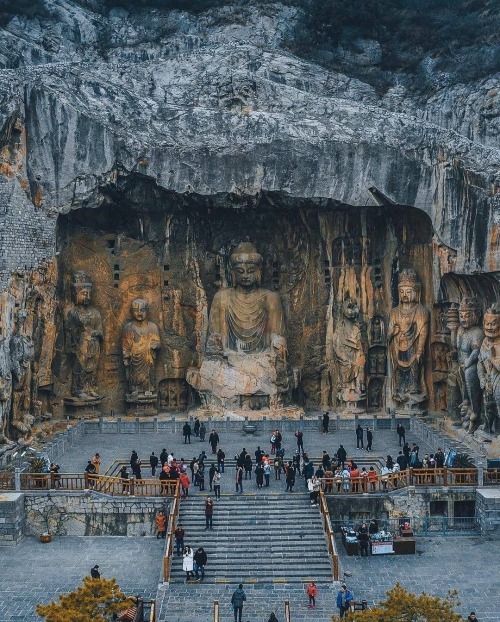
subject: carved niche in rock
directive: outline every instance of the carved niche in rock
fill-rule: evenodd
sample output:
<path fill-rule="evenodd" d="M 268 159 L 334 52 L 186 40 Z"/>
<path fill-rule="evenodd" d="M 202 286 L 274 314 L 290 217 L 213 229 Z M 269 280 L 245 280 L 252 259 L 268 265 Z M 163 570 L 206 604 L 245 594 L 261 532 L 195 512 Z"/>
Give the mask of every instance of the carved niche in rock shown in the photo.
<path fill-rule="evenodd" d="M 184 410 L 188 405 L 188 386 L 185 380 L 181 378 L 168 378 L 160 381 L 158 393 L 160 410 Z"/>
<path fill-rule="evenodd" d="M 384 380 L 381 378 L 373 378 L 369 380 L 368 393 L 368 406 L 371 408 L 383 408 L 383 398 Z"/>
<path fill-rule="evenodd" d="M 393 388 L 393 398 L 397 403 L 405 404 L 410 408 L 418 409 L 418 405 L 426 400 L 427 392 L 424 375 L 424 352 L 428 333 L 429 321 L 429 311 L 420 303 L 421 283 L 413 269 L 405 269 L 400 273 L 398 287 L 399 305 L 391 311 L 388 333 L 388 338 L 391 357 Z"/>
<path fill-rule="evenodd" d="M 10 338 L 10 352 L 12 375 L 12 409 L 11 426 L 13 430 L 13 437 L 23 436 L 29 433 L 34 422 L 34 418 L 30 412 L 31 404 L 31 394 L 33 370 L 34 348 L 33 341 L 30 335 L 25 332 L 24 327 L 28 312 L 21 309 L 17 314 L 17 326 L 15 334 Z"/>
<path fill-rule="evenodd" d="M 447 314 L 447 318 L 452 340 L 451 369 L 448 375 L 448 387 L 447 404 L 449 417 L 458 425 L 462 425 L 462 404 L 465 400 L 470 414 L 467 420 L 467 427 L 470 432 L 474 432 L 480 425 L 481 408 L 482 396 L 477 367 L 479 354 L 484 335 L 481 325 L 481 306 L 478 299 L 467 297 L 462 300 L 459 309 L 451 307 Z"/>
<path fill-rule="evenodd" d="M 208 331 L 204 358 L 200 369 L 190 369 L 187 380 L 199 393 L 204 406 L 211 408 L 229 408 L 237 410 L 247 407 L 247 397 L 259 396 L 258 401 L 262 403 L 262 396 L 267 396 L 268 408 L 276 408 L 281 405 L 290 388 L 287 359 L 288 355 L 283 312 L 279 294 L 261 287 L 261 270 L 263 259 L 252 244 L 245 242 L 238 245 L 229 257 L 233 280 L 233 287 L 227 287 L 216 293 L 210 311 Z"/>
<path fill-rule="evenodd" d="M 365 358 L 360 327 L 357 321 L 359 316 L 359 308 L 357 302 L 349 297 L 344 300 L 342 307 L 342 315 L 339 319 L 333 335 L 333 350 L 334 354 L 337 395 L 338 400 L 349 409 L 356 409 L 359 403 L 366 398 L 365 385 Z"/>
<path fill-rule="evenodd" d="M 477 368 L 480 384 L 483 392 L 485 407 L 485 431 L 494 434 L 500 434 L 500 303 L 496 303 L 488 308 L 484 316 L 483 324 L 485 337 L 483 341 L 480 349 Z"/>
<path fill-rule="evenodd" d="M 100 312 L 91 305 L 92 285 L 90 278 L 86 273 L 79 271 L 73 274 L 71 281 L 73 304 L 66 316 L 65 325 L 66 352 L 70 360 L 72 374 L 71 389 L 71 397 L 65 397 L 65 404 L 76 407 L 92 406 L 101 402 L 103 398 L 98 392 L 97 381 L 97 375 L 103 339 L 103 326 Z"/>
<path fill-rule="evenodd" d="M 135 404 L 146 403 L 155 403 L 157 398 L 155 370 L 155 361 L 157 353 L 160 349 L 160 334 L 156 324 L 148 320 L 148 302 L 144 299 L 138 298 L 132 301 L 131 308 L 133 319 L 125 324 L 122 331 L 122 351 L 127 383 L 126 402 Z"/>

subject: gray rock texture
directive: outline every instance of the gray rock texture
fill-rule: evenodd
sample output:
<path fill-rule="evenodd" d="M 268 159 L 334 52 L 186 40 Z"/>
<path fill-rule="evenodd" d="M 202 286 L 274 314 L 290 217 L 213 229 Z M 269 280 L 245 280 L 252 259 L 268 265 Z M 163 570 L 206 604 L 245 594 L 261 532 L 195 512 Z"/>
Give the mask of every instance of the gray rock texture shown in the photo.
<path fill-rule="evenodd" d="M 224 202 L 237 206 L 268 193 L 280 193 L 283 202 L 303 199 L 318 204 L 370 205 L 374 202 L 368 188 L 373 186 L 396 203 L 417 207 L 430 215 L 438 243 L 456 251 L 452 272 L 490 272 L 500 270 L 500 173 L 498 76 L 442 88 L 427 99 L 413 98 L 402 85 L 380 95 L 372 86 L 346 74 L 333 72 L 292 55 L 285 47 L 296 26 L 299 9 L 277 5 L 215 8 L 199 16 L 177 11 L 114 9 L 103 16 L 92 5 L 66 0 L 45 0 L 42 17 L 19 15 L 8 20 L 0 34 L 0 118 L 3 155 L 0 173 L 0 267 L 4 280 L 13 268 L 35 265 L 41 258 L 54 255 L 56 214 L 84 207 L 96 207 L 117 193 L 128 178 L 146 179 L 161 204 L 200 196 L 209 205 Z M 361 41 L 355 60 L 361 65 L 376 63 L 380 53 L 377 42 Z"/>

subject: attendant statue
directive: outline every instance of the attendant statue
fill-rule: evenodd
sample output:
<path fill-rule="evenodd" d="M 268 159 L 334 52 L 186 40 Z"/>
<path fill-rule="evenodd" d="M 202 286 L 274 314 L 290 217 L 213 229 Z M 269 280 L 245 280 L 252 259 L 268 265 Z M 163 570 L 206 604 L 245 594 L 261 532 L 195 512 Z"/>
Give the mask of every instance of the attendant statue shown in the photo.
<path fill-rule="evenodd" d="M 336 364 L 338 397 L 340 401 L 351 408 L 366 397 L 365 392 L 365 359 L 360 328 L 357 322 L 359 314 L 359 308 L 355 300 L 349 298 L 344 301 L 342 309 L 342 317 L 338 323 L 333 336 L 333 350 Z"/>
<path fill-rule="evenodd" d="M 399 305 L 391 311 L 388 332 L 388 338 L 391 356 L 394 390 L 393 396 L 396 401 L 419 403 L 425 400 L 427 393 L 423 371 L 423 356 L 428 332 L 429 316 L 427 309 L 420 302 L 421 284 L 414 270 L 406 269 L 400 273 L 398 290 L 399 296 Z"/>
<path fill-rule="evenodd" d="M 12 415 L 11 424 L 14 429 L 21 434 L 25 434 L 29 432 L 34 421 L 34 418 L 30 412 L 31 404 L 32 369 L 34 354 L 34 345 L 31 336 L 25 333 L 24 326 L 28 313 L 24 310 L 20 310 L 17 314 L 17 328 L 15 333 L 10 340 L 10 352 L 12 375 L 12 386 L 13 390 L 12 399 Z"/>
<path fill-rule="evenodd" d="M 216 342 L 221 344 L 223 352 L 258 353 L 269 351 L 274 345 L 273 340 L 277 342 L 278 350 L 283 348 L 282 340 L 285 332 L 283 313 L 279 295 L 260 286 L 263 259 L 252 243 L 245 242 L 238 245 L 229 258 L 233 281 L 233 286 L 221 290 L 215 295 L 210 313 L 207 345 Z"/>
<path fill-rule="evenodd" d="M 155 358 L 160 346 L 160 337 L 157 325 L 147 319 L 148 313 L 148 302 L 143 298 L 134 299 L 131 305 L 132 320 L 126 323 L 122 332 L 122 352 L 126 375 L 128 391 L 125 399 L 130 402 L 152 402 L 156 400 Z"/>
<path fill-rule="evenodd" d="M 480 384 L 483 391 L 485 406 L 485 431 L 495 434 L 500 433 L 500 303 L 496 303 L 488 308 L 484 316 L 483 324 L 485 337 L 483 341 L 480 349 L 477 368 Z"/>
<path fill-rule="evenodd" d="M 481 410 L 481 389 L 478 375 L 477 366 L 480 349 L 484 337 L 483 330 L 480 325 L 481 317 L 481 306 L 477 299 L 468 297 L 463 299 L 458 310 L 459 326 L 455 336 L 455 331 L 450 331 L 455 341 L 452 345 L 454 347 L 452 367 L 448 377 L 448 414 L 456 425 L 461 425 L 462 421 L 460 410 L 460 405 L 466 400 L 470 410 L 470 417 L 468 421 L 468 428 L 471 433 L 479 426 Z"/>
<path fill-rule="evenodd" d="M 72 277 L 71 287 L 74 306 L 67 312 L 65 325 L 66 341 L 66 350 L 71 362 L 72 371 L 71 394 L 72 398 L 67 399 L 68 402 L 84 404 L 96 403 L 102 399 L 97 390 L 97 374 L 103 339 L 103 328 L 102 319 L 99 311 L 91 305 L 92 284 L 89 276 L 83 272 L 75 272 Z"/>

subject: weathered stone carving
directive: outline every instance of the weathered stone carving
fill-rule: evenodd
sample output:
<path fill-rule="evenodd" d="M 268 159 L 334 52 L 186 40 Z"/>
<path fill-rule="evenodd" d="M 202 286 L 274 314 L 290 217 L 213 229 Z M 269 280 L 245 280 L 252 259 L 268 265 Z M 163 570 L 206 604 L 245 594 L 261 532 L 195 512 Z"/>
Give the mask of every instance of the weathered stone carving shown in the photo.
<path fill-rule="evenodd" d="M 66 351 L 71 361 L 72 374 L 71 389 L 71 396 L 64 399 L 68 405 L 79 406 L 98 404 L 103 398 L 98 394 L 97 383 L 97 374 L 103 338 L 103 328 L 101 316 L 98 310 L 91 305 L 92 285 L 90 278 L 83 272 L 75 272 L 72 277 L 71 286 L 74 306 L 67 312 L 65 329 L 66 337 Z"/>
<path fill-rule="evenodd" d="M 496 303 L 488 308 L 484 316 L 483 324 L 485 337 L 481 346 L 478 359 L 477 370 L 481 387 L 483 391 L 485 406 L 485 431 L 495 434 L 500 433 L 500 304 Z"/>
<path fill-rule="evenodd" d="M 423 356 L 428 333 L 429 315 L 427 310 L 420 302 L 421 284 L 414 270 L 406 269 L 400 273 L 398 290 L 399 294 L 399 305 L 391 311 L 388 333 L 388 337 L 392 364 L 393 386 L 393 399 L 400 403 L 406 403 L 410 406 L 423 402 L 427 396 L 427 391 L 423 371 Z"/>
<path fill-rule="evenodd" d="M 191 369 L 188 373 L 187 380 L 199 392 L 204 405 L 216 408 L 246 409 L 250 403 L 255 403 L 249 397 L 256 396 L 260 407 L 273 409 L 280 406 L 291 386 L 288 364 L 288 356 L 283 313 L 279 294 L 261 287 L 261 267 L 264 260 L 252 244 L 244 242 L 238 245 L 229 258 L 234 285 L 216 293 L 210 313 L 204 360 L 200 370 Z"/>
<path fill-rule="evenodd" d="M 349 409 L 357 408 L 359 402 L 366 398 L 365 385 L 365 359 L 360 328 L 357 322 L 359 314 L 359 308 L 356 301 L 349 297 L 342 304 L 342 316 L 339 320 L 333 336 L 333 350 L 335 358 L 337 395 L 340 402 Z"/>
<path fill-rule="evenodd" d="M 14 438 L 20 434 L 23 435 L 29 433 L 34 422 L 34 418 L 30 412 L 31 402 L 31 395 L 33 368 L 34 348 L 31 336 L 24 331 L 25 322 L 28 314 L 26 310 L 20 310 L 17 314 L 17 326 L 16 333 L 10 338 L 10 352 L 12 375 L 12 412 L 11 425 L 14 431 Z"/>
<path fill-rule="evenodd" d="M 448 413 L 457 426 L 462 424 L 461 405 L 465 400 L 470 410 L 470 416 L 467 421 L 467 427 L 470 433 L 478 428 L 480 423 L 481 403 L 481 389 L 478 374 L 477 366 L 479 354 L 484 335 L 480 325 L 481 313 L 481 307 L 479 301 L 474 298 L 464 298 L 458 309 L 451 307 L 447 315 L 448 325 L 450 329 L 453 349 L 452 354 L 452 365 L 448 378 L 448 395 L 447 399 Z"/>
<path fill-rule="evenodd" d="M 0 337 L 0 443 L 4 443 L 8 441 L 8 430 L 9 412 L 11 404 L 12 386 L 12 378 L 10 354 L 5 338 Z"/>
<path fill-rule="evenodd" d="M 145 299 L 139 298 L 132 301 L 131 308 L 133 319 L 124 325 L 122 333 L 122 348 L 123 360 L 126 372 L 127 388 L 126 401 L 133 403 L 154 403 L 157 398 L 155 368 L 156 355 L 161 346 L 159 331 L 157 325 L 147 319 L 149 305 Z"/>

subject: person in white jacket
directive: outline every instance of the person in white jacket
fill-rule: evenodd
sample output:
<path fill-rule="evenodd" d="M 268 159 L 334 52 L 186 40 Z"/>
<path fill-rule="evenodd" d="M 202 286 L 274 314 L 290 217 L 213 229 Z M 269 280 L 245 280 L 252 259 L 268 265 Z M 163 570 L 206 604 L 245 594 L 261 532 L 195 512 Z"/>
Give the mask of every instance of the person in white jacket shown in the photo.
<path fill-rule="evenodd" d="M 192 550 L 189 546 L 186 546 L 183 551 L 183 569 L 186 573 L 186 582 L 192 577 L 194 576 L 193 572 L 194 562 L 194 554 Z"/>

